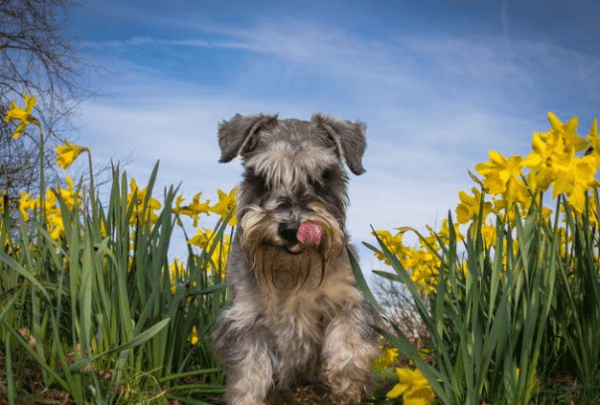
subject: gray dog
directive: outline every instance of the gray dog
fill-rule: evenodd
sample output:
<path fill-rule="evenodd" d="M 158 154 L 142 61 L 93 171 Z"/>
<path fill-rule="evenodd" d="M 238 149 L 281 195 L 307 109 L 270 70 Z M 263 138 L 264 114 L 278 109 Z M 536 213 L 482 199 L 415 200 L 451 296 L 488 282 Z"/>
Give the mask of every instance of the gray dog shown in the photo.
<path fill-rule="evenodd" d="M 356 176 L 364 172 L 361 161 L 366 146 L 364 124 L 338 120 L 315 113 L 310 121 L 282 120 L 270 115 L 244 116 L 238 115 L 219 126 L 219 142 L 222 153 L 221 162 L 229 162 L 240 154 L 245 168 L 244 179 L 238 194 L 238 225 L 228 261 L 227 277 L 234 303 L 222 313 L 213 334 L 212 348 L 228 368 L 224 399 L 231 405 L 285 404 L 286 394 L 294 385 L 305 381 L 322 383 L 335 404 L 358 404 L 371 387 L 370 364 L 377 355 L 377 334 L 372 326 L 379 323 L 379 315 L 358 290 L 348 255 L 354 255 L 345 230 L 345 209 L 348 203 L 346 185 L 348 179 L 342 161 Z"/>

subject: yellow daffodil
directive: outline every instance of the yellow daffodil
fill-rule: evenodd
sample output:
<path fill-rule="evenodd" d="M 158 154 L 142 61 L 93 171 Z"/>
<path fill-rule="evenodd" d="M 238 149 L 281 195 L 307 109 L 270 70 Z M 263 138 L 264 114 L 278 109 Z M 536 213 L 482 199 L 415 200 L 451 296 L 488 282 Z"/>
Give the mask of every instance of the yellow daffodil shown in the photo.
<path fill-rule="evenodd" d="M 561 136 L 565 141 L 565 148 L 573 149 L 578 152 L 584 149 L 588 146 L 588 143 L 576 133 L 578 122 L 578 117 L 576 116 L 571 118 L 567 123 L 563 124 L 552 112 L 548 112 L 548 119 L 552 127 L 552 131 L 556 137 Z"/>
<path fill-rule="evenodd" d="M 481 163 L 476 166 L 476 170 L 482 175 L 484 176 L 484 184 L 487 191 L 491 194 L 504 194 L 507 188 L 507 184 L 513 179 L 517 179 L 520 174 L 522 165 L 521 162 L 522 158 L 519 156 L 512 156 L 507 159 L 500 153 L 493 151 L 489 151 L 489 155 L 490 161 Z"/>
<path fill-rule="evenodd" d="M 207 264 L 206 270 L 209 272 L 214 268 L 213 264 L 219 267 L 222 276 L 225 276 L 226 262 L 228 256 L 230 244 L 230 239 L 227 234 L 224 239 L 225 240 L 217 241 L 218 244 L 212 253 L 210 260 Z M 213 238 L 215 234 L 210 229 L 197 230 L 197 235 L 189 239 L 187 243 L 198 247 L 203 251 L 207 251 L 211 246 L 214 243 Z"/>
<path fill-rule="evenodd" d="M 198 342 L 199 341 L 196 327 L 194 326 L 192 329 L 192 331 L 188 339 L 192 344 L 192 345 L 196 345 Z"/>
<path fill-rule="evenodd" d="M 374 361 L 374 366 L 381 368 L 389 367 L 393 365 L 399 356 L 398 349 L 396 348 L 385 348 L 381 347 L 383 348 L 383 353 Z"/>
<path fill-rule="evenodd" d="M 581 158 L 575 157 L 569 170 L 563 170 L 558 173 L 553 188 L 553 197 L 557 197 L 561 193 L 568 195 L 568 200 L 575 210 L 581 213 L 585 207 L 585 191 L 600 186 L 600 183 L 594 178 L 597 168 L 595 164 L 595 158 L 591 156 L 585 156 Z"/>
<path fill-rule="evenodd" d="M 197 235 L 196 235 L 188 240 L 187 243 L 198 247 L 202 250 L 206 250 L 206 249 L 211 238 L 213 234 L 211 230 L 206 229 L 202 229 L 204 230 L 197 230 Z"/>
<path fill-rule="evenodd" d="M 493 224 L 483 224 L 481 230 L 481 232 L 484 243 L 487 248 L 489 248 L 495 245 L 497 236 L 496 231 L 496 226 Z"/>
<path fill-rule="evenodd" d="M 566 147 L 566 141 L 557 134 L 549 133 L 534 133 L 532 143 L 533 152 L 528 155 L 523 161 L 523 166 L 530 168 L 532 170 L 528 177 L 529 184 L 533 191 L 546 191 L 551 183 L 555 180 L 557 171 L 569 167 L 571 161 L 575 153 L 574 149 Z"/>
<path fill-rule="evenodd" d="M 181 205 L 184 200 L 183 196 L 178 196 L 176 200 L 176 205 L 172 211 L 181 215 L 187 215 L 193 219 L 193 227 L 196 228 L 198 224 L 199 215 L 203 213 L 209 215 L 210 215 L 210 200 L 200 204 L 201 192 L 194 195 L 191 204 L 184 206 Z"/>
<path fill-rule="evenodd" d="M 37 201 L 33 199 L 31 195 L 21 190 L 21 196 L 19 200 L 19 209 L 24 221 L 29 221 L 29 215 L 28 211 L 32 211 L 37 205 Z"/>
<path fill-rule="evenodd" d="M 33 97 L 26 93 L 24 95 L 25 109 L 17 106 L 15 102 L 11 102 L 10 108 L 5 117 L 5 122 L 16 121 L 20 121 L 20 123 L 17 127 L 13 133 L 13 138 L 16 139 L 20 137 L 23 133 L 25 129 L 29 124 L 33 123 L 37 123 L 37 119 L 30 114 L 35 106 L 36 101 L 36 97 Z"/>
<path fill-rule="evenodd" d="M 214 206 L 210 208 L 210 211 L 220 215 L 222 219 L 225 219 L 233 209 L 233 214 L 232 214 L 228 223 L 231 226 L 235 226 L 237 223 L 236 194 L 237 190 L 237 185 L 228 194 L 219 189 L 218 190 L 219 201 Z"/>
<path fill-rule="evenodd" d="M 427 405 L 432 403 L 435 398 L 433 391 L 425 378 L 419 369 L 413 370 L 406 368 L 397 368 L 396 371 L 397 376 L 400 382 L 393 387 L 387 394 L 387 398 L 396 398 L 403 395 L 403 405 Z"/>
<path fill-rule="evenodd" d="M 74 183 L 70 176 L 67 175 L 65 179 L 68 187 L 67 189 L 59 188 L 57 191 L 61 196 L 62 199 L 68 207 L 69 209 L 73 209 L 75 205 L 79 205 L 79 194 L 74 191 Z"/>
<path fill-rule="evenodd" d="M 158 218 L 154 211 L 163 207 L 158 200 L 152 197 L 149 198 L 146 209 L 144 211 L 144 202 L 146 198 L 147 188 L 140 190 L 134 178 L 132 178 L 130 182 L 130 188 L 131 190 L 127 197 L 128 206 L 134 202 L 134 207 L 133 214 L 129 220 L 130 225 L 135 225 L 138 220 L 141 225 L 145 224 L 146 220 L 150 220 L 150 224 L 154 224 Z M 133 201 L 134 197 L 136 201 Z"/>
<path fill-rule="evenodd" d="M 423 292 L 426 295 L 431 294 L 435 289 L 439 273 L 440 259 L 426 248 L 416 249 L 418 248 L 412 248 L 408 250 L 406 258 L 401 261 L 403 265 L 410 273 L 411 278 Z"/>
<path fill-rule="evenodd" d="M 598 135 L 598 125 L 597 118 L 594 118 L 589 134 L 587 136 L 591 148 L 592 155 L 596 157 L 596 165 L 600 167 L 600 138 Z"/>
<path fill-rule="evenodd" d="M 450 240 L 450 230 L 447 217 L 442 222 L 442 226 L 435 236 L 441 240 L 443 244 L 448 244 Z M 454 222 L 453 227 L 454 233 L 456 237 L 456 241 L 460 242 L 464 240 L 464 235 L 460 232 L 459 228 L 459 224 L 455 223 Z M 491 209 L 491 203 L 490 205 L 490 211 Z M 436 241 L 437 243 L 437 238 Z"/>
<path fill-rule="evenodd" d="M 392 253 L 402 260 L 406 256 L 407 248 L 403 243 L 402 240 L 404 232 L 399 232 L 392 236 L 390 232 L 386 230 L 379 230 L 373 232 L 384 244 Z M 377 252 L 375 254 L 378 259 L 383 261 L 387 264 L 390 264 L 387 258 Z"/>
<path fill-rule="evenodd" d="M 460 224 L 465 224 L 471 221 L 474 215 L 479 214 L 481 198 L 481 194 L 477 188 L 473 187 L 471 190 L 474 196 L 470 196 L 464 191 L 460 191 L 459 194 L 460 203 L 456 208 L 457 219 Z M 480 220 L 485 221 L 486 218 L 492 210 L 491 203 L 489 202 L 484 202 L 482 217 Z"/>
<path fill-rule="evenodd" d="M 184 275 L 184 271 L 185 267 L 183 261 L 179 258 L 175 257 L 173 262 L 169 264 L 169 274 L 171 293 L 174 294 L 177 288 L 177 283 L 183 279 Z"/>
<path fill-rule="evenodd" d="M 63 219 L 60 214 L 61 213 L 57 210 L 47 213 L 46 219 L 48 226 L 48 230 L 50 235 L 53 239 L 58 241 L 65 231 Z"/>
<path fill-rule="evenodd" d="M 77 145 L 71 144 L 65 140 L 65 145 L 58 145 L 55 149 L 58 155 L 56 159 L 57 163 L 61 168 L 66 169 L 74 162 L 81 153 L 85 151 L 90 152 L 87 148 Z"/>

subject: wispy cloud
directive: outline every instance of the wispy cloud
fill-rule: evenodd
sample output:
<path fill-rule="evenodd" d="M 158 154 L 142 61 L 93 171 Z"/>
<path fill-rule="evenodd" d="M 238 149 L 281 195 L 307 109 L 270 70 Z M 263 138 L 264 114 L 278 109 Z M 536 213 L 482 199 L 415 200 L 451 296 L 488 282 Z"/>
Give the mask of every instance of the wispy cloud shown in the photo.
<path fill-rule="evenodd" d="M 486 159 L 488 149 L 498 150 L 507 155 L 528 151 L 532 130 L 545 130 L 545 111 L 570 108 L 581 115 L 593 114 L 590 101 L 600 100 L 600 62 L 597 58 L 558 47 L 554 44 L 523 39 L 508 29 L 508 14 L 504 4 L 500 16 L 504 29 L 498 36 L 442 37 L 426 33 L 419 35 L 395 32 L 387 38 L 374 38 L 338 26 L 302 21 L 276 23 L 255 18 L 252 25 L 244 27 L 146 15 L 147 20 L 186 32 L 186 38 L 167 39 L 136 35 L 123 40 L 91 41 L 85 43 L 118 74 L 105 78 L 104 97 L 83 105 L 82 128 L 90 137 L 95 156 L 123 157 L 134 151 L 135 160 L 128 167 L 137 177 L 147 173 L 156 160 L 161 159 L 162 168 L 159 180 L 165 185 L 183 181 L 186 195 L 229 187 L 239 182 L 241 170 L 237 161 L 227 165 L 217 165 L 219 152 L 216 140 L 217 123 L 238 113 L 279 112 L 282 117 L 308 118 L 316 110 L 367 122 L 368 147 L 365 157 L 366 175 L 353 178 L 350 184 L 351 204 L 348 227 L 356 242 L 371 238 L 369 224 L 381 229 L 409 225 L 422 230 L 426 224 L 439 223 L 456 204 L 458 191 L 472 187 L 465 170 Z M 211 55 L 196 56 L 194 49 L 220 51 L 232 58 L 226 69 L 218 72 L 220 83 L 175 77 L 169 67 L 153 65 L 148 56 L 166 48 L 170 55 L 182 55 L 214 74 Z M 297 82 L 310 83 L 320 91 L 287 93 L 282 88 L 296 89 Z M 132 49 L 142 54 L 131 57 Z"/>

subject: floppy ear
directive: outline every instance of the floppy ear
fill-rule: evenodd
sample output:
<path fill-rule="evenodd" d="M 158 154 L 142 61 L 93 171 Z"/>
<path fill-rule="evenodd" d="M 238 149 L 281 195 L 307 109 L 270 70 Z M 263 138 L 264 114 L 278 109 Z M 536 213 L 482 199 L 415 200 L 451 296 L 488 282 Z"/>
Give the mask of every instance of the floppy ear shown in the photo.
<path fill-rule="evenodd" d="M 256 141 L 253 136 L 266 127 L 277 123 L 277 115 L 265 115 L 245 116 L 238 114 L 228 121 L 224 121 L 219 125 L 218 132 L 218 139 L 222 154 L 219 163 L 226 163 L 232 160 L 238 155 L 242 155 L 253 150 L 256 145 Z"/>
<path fill-rule="evenodd" d="M 366 124 L 359 122 L 352 122 L 344 120 L 340 120 L 319 114 L 314 114 L 311 120 L 318 125 L 329 134 L 337 146 L 338 152 L 345 161 L 347 166 L 354 174 L 359 175 L 366 172 L 362 165 L 362 157 L 366 148 L 366 141 L 365 136 Z"/>

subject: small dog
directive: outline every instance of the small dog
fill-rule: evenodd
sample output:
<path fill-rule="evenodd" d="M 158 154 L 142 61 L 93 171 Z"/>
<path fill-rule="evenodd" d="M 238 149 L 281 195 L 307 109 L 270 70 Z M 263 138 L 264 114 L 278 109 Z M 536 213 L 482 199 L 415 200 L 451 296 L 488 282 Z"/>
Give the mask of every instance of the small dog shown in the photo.
<path fill-rule="evenodd" d="M 370 365 L 377 355 L 377 333 L 372 326 L 379 324 L 379 314 L 358 289 L 349 258 L 354 253 L 345 230 L 345 209 L 348 203 L 346 184 L 348 179 L 342 161 L 356 176 L 364 172 L 361 161 L 366 145 L 364 124 L 338 120 L 318 114 L 314 114 L 311 121 L 281 120 L 271 115 L 243 116 L 238 114 L 229 121 L 221 123 L 218 132 L 223 164 L 241 155 L 245 169 L 244 179 L 238 194 L 238 224 L 228 260 L 227 277 L 234 303 L 221 314 L 213 333 L 212 348 L 228 368 L 224 398 L 229 405 L 283 404 L 290 388 L 302 381 L 323 383 L 335 405 L 358 404 L 364 394 L 368 394 L 372 384 Z"/>

